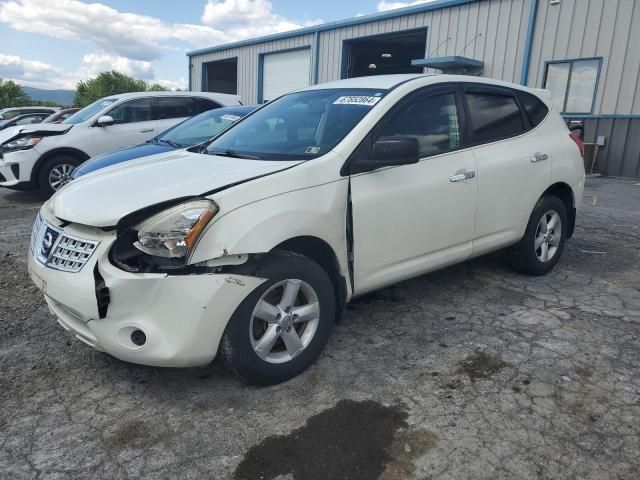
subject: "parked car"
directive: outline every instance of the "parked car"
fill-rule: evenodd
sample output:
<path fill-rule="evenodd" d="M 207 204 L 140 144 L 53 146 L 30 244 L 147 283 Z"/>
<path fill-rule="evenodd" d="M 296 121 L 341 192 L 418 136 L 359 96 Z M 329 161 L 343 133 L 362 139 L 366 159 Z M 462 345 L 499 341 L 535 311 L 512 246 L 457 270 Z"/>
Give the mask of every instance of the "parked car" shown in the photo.
<path fill-rule="evenodd" d="M 552 270 L 560 258 L 567 238 L 571 237 L 584 186 L 584 172 L 579 149 L 546 92 L 486 78 L 463 76 L 390 75 L 349 79 L 315 86 L 279 97 L 243 119 L 205 145 L 131 161 L 73 181 L 42 206 L 34 227 L 28 264 L 31 277 L 60 323 L 88 345 L 126 361 L 149 365 L 179 367 L 208 364 L 217 354 L 234 373 L 251 382 L 268 384 L 283 381 L 303 371 L 317 358 L 346 302 L 367 292 L 505 247 L 516 271 L 539 276 Z"/>
<path fill-rule="evenodd" d="M 189 147 L 206 141 L 223 131 L 236 121 L 255 110 L 258 106 L 236 106 L 234 107 L 225 107 L 205 112 L 184 121 L 142 144 L 107 154 L 95 157 L 85 162 L 73 171 L 72 178 L 77 178 L 93 171 L 134 159 L 166 152 L 177 149 Z"/>
<path fill-rule="evenodd" d="M 56 112 L 50 115 L 43 120 L 43 123 L 60 123 L 67 118 L 73 114 L 80 110 L 80 108 L 67 108 L 69 109 L 64 109 Z"/>
<path fill-rule="evenodd" d="M 41 123 L 44 119 L 48 117 L 48 114 L 44 113 L 30 113 L 13 117 L 8 120 L 0 120 L 0 130 L 3 130 L 7 128 L 16 126 L 29 125 Z"/>
<path fill-rule="evenodd" d="M 0 186 L 21 189 L 38 189 L 44 196 L 49 196 L 71 180 L 71 174 L 76 167 L 89 158 L 143 142 L 186 118 L 210 109 L 240 104 L 236 95 L 198 92 L 143 92 L 116 95 L 99 100 L 72 115 L 59 124 L 46 123 L 28 127 L 6 129 L 0 133 Z"/>
<path fill-rule="evenodd" d="M 8 120 L 14 117 L 21 115 L 32 113 L 45 113 L 49 115 L 54 113 L 59 109 L 50 107 L 39 107 L 16 107 L 0 109 L 0 120 Z"/>

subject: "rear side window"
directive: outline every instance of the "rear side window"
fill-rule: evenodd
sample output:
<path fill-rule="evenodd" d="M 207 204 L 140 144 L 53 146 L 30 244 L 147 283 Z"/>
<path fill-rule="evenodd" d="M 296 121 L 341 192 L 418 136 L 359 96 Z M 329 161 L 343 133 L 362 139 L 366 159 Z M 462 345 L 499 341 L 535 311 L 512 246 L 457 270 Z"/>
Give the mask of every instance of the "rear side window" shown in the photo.
<path fill-rule="evenodd" d="M 207 99 L 199 97 L 195 99 L 197 106 L 197 112 L 200 113 L 214 109 L 219 108 L 220 108 L 221 105 L 214 101 Z"/>
<path fill-rule="evenodd" d="M 549 110 L 545 104 L 534 95 L 524 92 L 517 92 L 521 103 L 533 127 L 535 127 L 542 122 L 542 121 L 546 116 Z"/>
<path fill-rule="evenodd" d="M 158 97 L 156 100 L 158 115 L 157 117 L 159 120 L 177 118 L 190 117 L 196 114 L 196 105 L 194 99 L 191 97 Z"/>
<path fill-rule="evenodd" d="M 454 93 L 448 93 L 419 98 L 404 106 L 394 115 L 389 123 L 382 130 L 380 137 L 407 136 L 415 137 L 419 144 L 419 154 L 421 158 L 436 155 L 458 149 L 460 145 L 460 131 Z"/>
<path fill-rule="evenodd" d="M 521 113 L 514 97 L 510 95 L 504 95 L 497 93 L 473 92 L 469 92 L 465 94 L 469 110 L 473 134 L 474 141 L 482 143 L 506 138 L 517 135 L 524 132 L 525 130 Z"/>

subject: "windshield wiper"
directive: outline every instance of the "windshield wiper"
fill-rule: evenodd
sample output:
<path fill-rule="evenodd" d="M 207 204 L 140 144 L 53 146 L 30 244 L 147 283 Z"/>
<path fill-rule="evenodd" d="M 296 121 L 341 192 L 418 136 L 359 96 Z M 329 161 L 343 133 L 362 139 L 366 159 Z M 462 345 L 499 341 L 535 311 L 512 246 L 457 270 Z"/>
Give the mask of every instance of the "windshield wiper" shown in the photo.
<path fill-rule="evenodd" d="M 208 153 L 211 155 L 223 156 L 228 157 L 245 159 L 262 160 L 264 157 L 259 156 L 240 153 L 230 149 L 226 149 L 222 151 L 209 151 Z"/>
<path fill-rule="evenodd" d="M 164 139 L 157 139 L 158 143 L 159 142 L 165 143 L 175 148 L 183 148 L 183 145 L 177 143 L 170 140 Z"/>

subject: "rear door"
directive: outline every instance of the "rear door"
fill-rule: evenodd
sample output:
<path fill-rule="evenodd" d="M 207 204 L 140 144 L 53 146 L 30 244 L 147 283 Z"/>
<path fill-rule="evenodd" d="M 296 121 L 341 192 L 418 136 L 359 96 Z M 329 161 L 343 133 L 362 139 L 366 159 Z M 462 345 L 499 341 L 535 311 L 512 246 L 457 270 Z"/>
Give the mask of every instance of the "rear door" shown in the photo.
<path fill-rule="evenodd" d="M 468 84 L 464 89 L 465 105 L 468 121 L 469 133 L 476 157 L 478 173 L 478 197 L 473 256 L 517 242 L 522 236 L 532 210 L 542 192 L 551 184 L 551 158 L 541 137 L 530 121 L 515 90 L 499 87 Z"/>
<path fill-rule="evenodd" d="M 113 125 L 101 127 L 97 126 L 91 127 L 92 134 L 89 142 L 86 142 L 85 151 L 91 156 L 115 151 L 122 148 L 143 143 L 156 135 L 156 121 L 153 117 L 153 107 L 152 98 L 147 97 L 126 101 L 115 106 L 104 114 L 112 117 L 114 121 Z"/>
<path fill-rule="evenodd" d="M 353 226 L 354 284 L 356 293 L 362 293 L 449 264 L 466 259 L 471 254 L 476 204 L 475 158 L 471 150 L 463 148 L 463 126 L 459 98 L 456 94 L 456 86 L 448 87 L 431 87 L 406 97 L 370 134 L 372 138 L 364 140 L 372 144 L 380 137 L 411 136 L 418 138 L 421 160 L 416 164 L 384 168 L 351 176 L 351 198 Z M 354 154 L 368 155 L 367 143 L 363 143 Z"/>
<path fill-rule="evenodd" d="M 176 124 L 185 119 L 193 116 L 198 113 L 197 106 L 195 98 L 188 96 L 177 96 L 175 97 L 161 96 L 155 98 L 157 117 L 157 124 L 158 132 L 161 133 Z"/>

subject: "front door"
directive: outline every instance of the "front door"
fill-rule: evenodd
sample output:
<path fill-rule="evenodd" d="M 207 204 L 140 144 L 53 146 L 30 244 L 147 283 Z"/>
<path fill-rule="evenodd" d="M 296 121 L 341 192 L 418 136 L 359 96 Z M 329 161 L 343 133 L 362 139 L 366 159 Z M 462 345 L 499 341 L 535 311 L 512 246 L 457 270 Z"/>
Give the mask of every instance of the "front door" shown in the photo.
<path fill-rule="evenodd" d="M 105 114 L 113 118 L 114 124 L 109 126 L 99 127 L 92 127 L 93 131 L 90 144 L 87 148 L 87 153 L 92 156 L 108 153 L 127 147 L 143 143 L 157 134 L 156 123 L 152 113 L 152 98 L 148 97 L 128 101 L 117 105 Z"/>
<path fill-rule="evenodd" d="M 459 108 L 454 89 L 432 88 L 412 94 L 395 108 L 373 133 L 372 142 L 381 137 L 414 136 L 419 140 L 421 160 L 416 164 L 390 167 L 351 176 L 351 194 L 353 225 L 354 293 L 359 294 L 468 258 L 471 254 L 476 208 L 477 185 L 475 176 L 476 166 L 473 150 L 461 150 L 462 144 Z"/>

